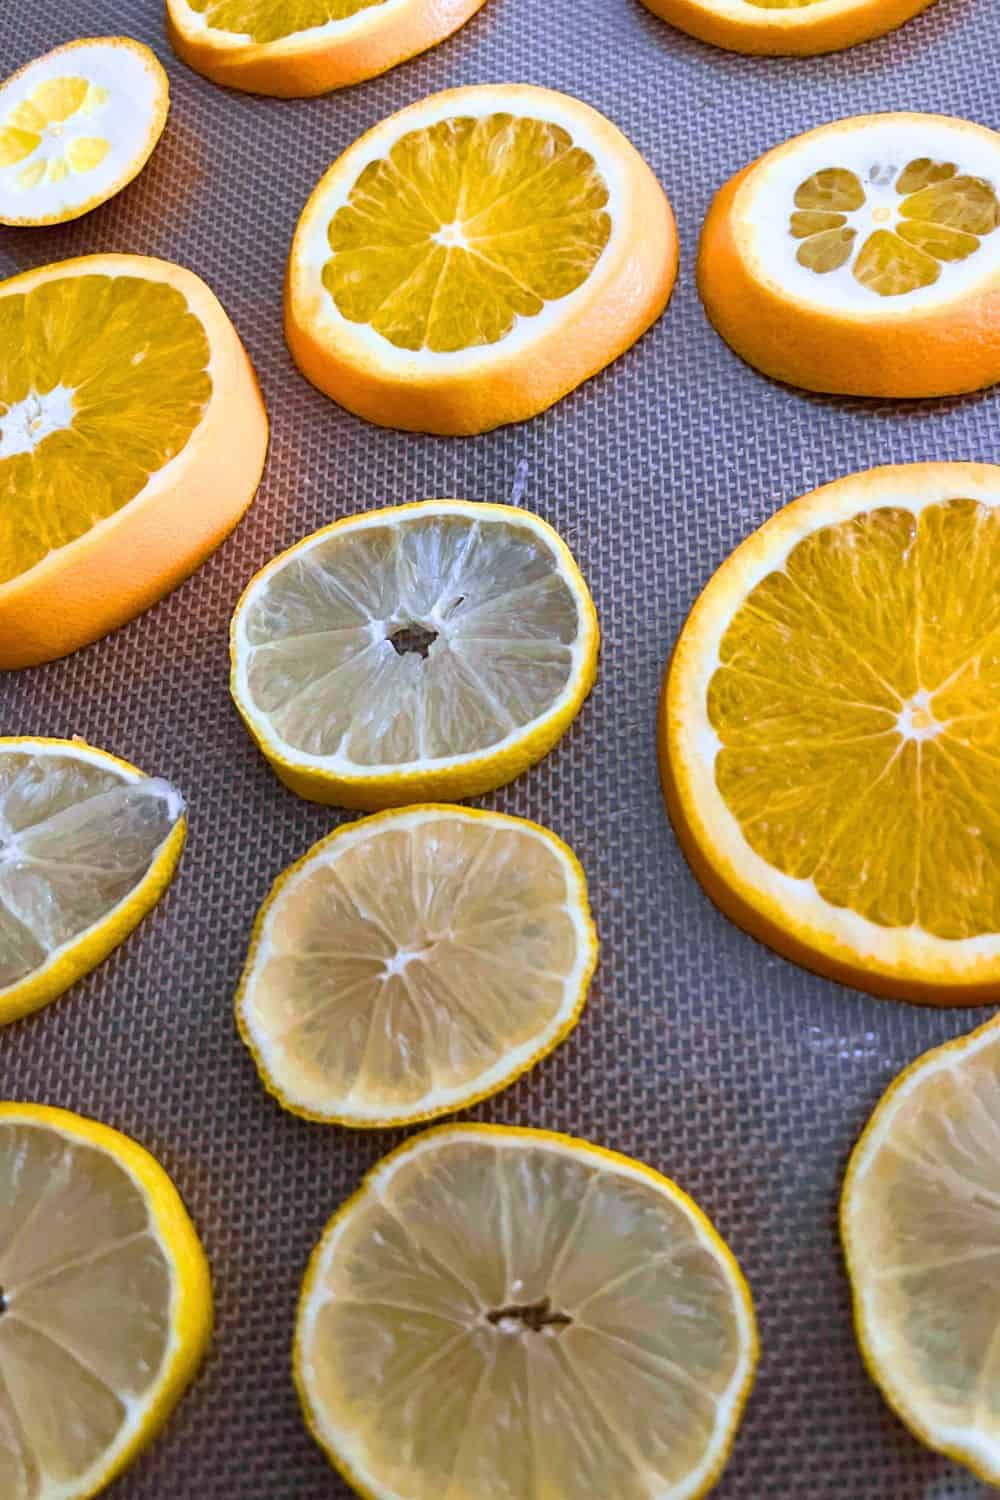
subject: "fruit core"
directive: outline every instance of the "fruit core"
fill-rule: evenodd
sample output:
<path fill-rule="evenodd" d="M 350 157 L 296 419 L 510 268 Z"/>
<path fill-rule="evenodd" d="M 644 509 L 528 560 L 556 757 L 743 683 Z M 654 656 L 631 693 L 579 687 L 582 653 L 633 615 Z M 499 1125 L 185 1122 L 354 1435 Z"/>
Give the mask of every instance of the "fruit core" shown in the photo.
<path fill-rule="evenodd" d="M 32 390 L 21 400 L 13 402 L 0 416 L 0 460 L 31 452 L 47 437 L 72 425 L 75 408 L 75 393 L 60 383 L 47 392 L 40 394 Z"/>
<path fill-rule="evenodd" d="M 550 1297 L 544 1297 L 533 1303 L 527 1304 L 512 1304 L 486 1312 L 486 1318 L 489 1323 L 506 1333 L 527 1331 L 539 1333 L 551 1330 L 557 1333 L 572 1324 L 573 1320 L 570 1316 L 552 1308 Z"/>

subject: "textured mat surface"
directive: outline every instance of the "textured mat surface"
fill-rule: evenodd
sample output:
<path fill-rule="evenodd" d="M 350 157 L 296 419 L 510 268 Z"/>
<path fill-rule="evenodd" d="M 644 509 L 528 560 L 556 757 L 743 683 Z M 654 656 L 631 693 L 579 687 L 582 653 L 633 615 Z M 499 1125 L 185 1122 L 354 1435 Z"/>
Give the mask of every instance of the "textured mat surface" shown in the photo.
<path fill-rule="evenodd" d="M 307 1255 L 327 1217 L 396 1138 L 298 1124 L 265 1096 L 231 1023 L 231 999 L 255 911 L 274 876 L 332 826 L 336 815 L 297 800 L 274 780 L 245 735 L 227 698 L 226 621 L 246 579 L 278 550 L 322 523 L 364 507 L 447 494 L 502 501 L 525 464 L 525 503 L 553 521 L 573 547 L 594 591 L 606 636 L 600 684 L 571 734 L 543 765 L 487 804 L 548 823 L 577 850 L 590 879 L 604 957 L 583 1024 L 558 1054 L 474 1117 L 563 1128 L 641 1157 L 676 1178 L 712 1215 L 744 1265 L 757 1299 L 764 1348 L 760 1378 L 719 1500 L 834 1496 L 851 1500 L 977 1500 L 987 1488 L 919 1448 L 888 1414 L 856 1356 L 833 1216 L 845 1157 L 884 1085 L 924 1048 L 968 1028 L 983 1012 L 937 1014 L 862 996 L 801 972 L 735 930 L 711 907 L 685 866 L 663 812 L 654 761 L 654 712 L 662 665 L 696 592 L 735 543 L 779 506 L 817 483 L 877 462 L 949 457 L 1000 460 L 1000 394 L 924 404 L 870 404 L 811 397 L 768 384 L 731 356 L 701 316 L 691 273 L 698 228 L 714 188 L 755 154 L 789 135 L 844 114 L 896 107 L 948 112 L 996 125 L 1000 78 L 1000 12 L 994 0 L 945 0 L 893 36 L 833 58 L 774 62 L 726 56 L 675 33 L 631 0 L 494 0 L 449 44 L 377 81 L 317 101 L 285 102 L 228 94 L 186 71 L 168 51 L 158 0 L 7 0 L 0 9 L 0 73 L 73 35 L 127 32 L 153 46 L 172 74 L 173 116 L 148 170 L 124 195 L 72 227 L 0 233 L 1 274 L 101 249 L 175 258 L 203 275 L 226 303 L 256 362 L 274 422 L 270 466 L 257 502 L 235 535 L 195 578 L 137 622 L 68 661 L 0 679 L 0 732 L 84 736 L 182 787 L 192 809 L 189 847 L 170 895 L 123 949 L 64 1001 L 0 1035 L 0 1094 L 71 1106 L 134 1133 L 173 1171 L 204 1235 L 217 1280 L 218 1337 L 212 1359 L 163 1440 L 113 1491 L 122 1500 L 328 1500 L 348 1494 L 302 1430 L 288 1372 L 294 1298 Z M 573 92 L 608 113 L 640 147 L 672 195 L 682 239 L 682 275 L 668 314 L 630 355 L 539 420 L 475 440 L 440 440 L 378 431 L 341 412 L 298 377 L 283 348 L 280 314 L 283 265 L 298 211 L 323 168 L 364 129 L 401 105 L 448 86 L 483 80 L 532 81 Z"/>

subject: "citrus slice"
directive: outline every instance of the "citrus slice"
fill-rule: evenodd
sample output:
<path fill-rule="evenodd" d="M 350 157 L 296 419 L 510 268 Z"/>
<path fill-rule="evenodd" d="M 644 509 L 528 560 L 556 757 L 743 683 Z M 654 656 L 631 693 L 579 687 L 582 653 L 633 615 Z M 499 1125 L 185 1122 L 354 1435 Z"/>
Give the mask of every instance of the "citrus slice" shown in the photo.
<path fill-rule="evenodd" d="M 292 247 L 286 293 L 286 333 L 292 354 L 309 381 L 348 409 L 381 425 L 448 434 L 475 433 L 531 416 L 549 406 L 628 349 L 663 311 L 676 278 L 677 242 L 671 206 L 648 166 L 621 133 L 599 113 L 567 95 L 529 86 L 485 85 L 453 90 L 424 99 L 376 126 L 340 157 L 319 183 L 301 216 Z"/>
<path fill-rule="evenodd" d="M 173 877 L 185 838 L 184 804 L 179 794 L 165 781 L 145 777 L 134 766 L 78 741 L 0 737 L 0 1025 L 22 1017 L 53 1000 L 104 959 L 127 936 L 158 901 Z"/>
<path fill-rule="evenodd" d="M 426 806 L 382 814 L 336 831 L 278 878 L 258 918 L 236 1004 L 237 1023 L 266 1085 L 285 1107 L 311 1118 L 356 1126 L 383 1126 L 423 1120 L 463 1108 L 509 1085 L 567 1037 L 579 1018 L 598 958 L 584 874 L 572 852 L 554 835 L 522 819 L 461 808 Z"/>
<path fill-rule="evenodd" d="M 299 1303 L 294 1360 L 308 1427 L 347 1480 L 371 1500 L 439 1500 L 444 1494 L 570 1500 L 693 1500 L 710 1489 L 724 1466 L 753 1379 L 758 1346 L 750 1293 L 733 1257 L 705 1216 L 674 1183 L 638 1162 L 579 1140 L 542 1130 L 452 1125 L 421 1134 L 384 1159 L 331 1221 L 311 1260 Z"/>
<path fill-rule="evenodd" d="M 232 529 L 254 496 L 267 450 L 267 417 L 251 365 L 235 330 L 214 295 L 194 274 L 173 264 L 132 255 L 99 255 L 32 270 L 0 284 L 0 669 L 22 667 L 67 654 L 134 617 L 190 574 Z"/>
<path fill-rule="evenodd" d="M 1000 134 L 969 122 L 941 116 L 898 113 L 850 118 L 806 133 L 775 149 L 734 177 L 716 197 L 704 226 L 698 260 L 699 290 L 711 321 L 735 352 L 769 376 L 813 390 L 865 396 L 919 397 L 952 394 L 984 387 L 1000 379 Z"/>
<path fill-rule="evenodd" d="M 841 1232 L 853 1290 L 856 1334 L 868 1371 L 904 1423 L 926 1444 L 968 1466 L 990 1485 L 1000 1485 L 1000 1393 L 997 1364 L 1000 1342 L 1000 1031 L 993 1021 L 975 1032 L 927 1053 L 898 1078 L 880 1101 L 851 1158 L 841 1202 Z"/>
<path fill-rule="evenodd" d="M 649 9 L 681 30 L 701 40 L 735 52 L 772 55 L 812 55 L 840 50 L 888 33 L 933 4 L 935 0 L 643 0 Z"/>
<path fill-rule="evenodd" d="M 283 97 L 313 96 L 369 79 L 445 40 L 481 8 L 484 0 L 320 0 L 167 0 L 167 31 L 175 51 L 189 66 L 217 83 L 236 89 Z"/>
<path fill-rule="evenodd" d="M 445 499 L 371 512 L 334 523 L 281 554 L 253 579 L 237 607 L 232 624 L 232 694 L 248 729 L 281 780 L 299 795 L 362 810 L 477 795 L 509 782 L 548 753 L 572 722 L 595 681 L 599 636 L 594 604 L 571 554 L 557 533 L 536 515 L 511 507 Z"/>
<path fill-rule="evenodd" d="M 880 469 L 838 480 L 785 507 L 737 549 L 711 579 L 680 635 L 665 684 L 661 713 L 661 764 L 671 817 L 687 855 L 710 895 L 738 924 L 804 965 L 872 992 L 941 1004 L 1000 999 L 1000 795 L 997 778 L 1000 623 L 994 581 L 1000 566 L 1000 467 L 933 462 Z"/>
<path fill-rule="evenodd" d="M 209 1271 L 197 1233 L 172 1182 L 155 1160 L 131 1139 L 91 1120 L 40 1105 L 0 1103 L 0 1486 L 5 1500 L 88 1500 L 113 1480 L 159 1432 L 196 1371 L 212 1334 L 212 1295 Z"/>
<path fill-rule="evenodd" d="M 26 65 L 0 85 L 0 223 L 10 225 L 49 225 L 75 219 L 110 199 L 137 177 L 156 147 L 167 120 L 170 82 L 151 49 L 126 37 L 107 37 L 70 42 Z"/>

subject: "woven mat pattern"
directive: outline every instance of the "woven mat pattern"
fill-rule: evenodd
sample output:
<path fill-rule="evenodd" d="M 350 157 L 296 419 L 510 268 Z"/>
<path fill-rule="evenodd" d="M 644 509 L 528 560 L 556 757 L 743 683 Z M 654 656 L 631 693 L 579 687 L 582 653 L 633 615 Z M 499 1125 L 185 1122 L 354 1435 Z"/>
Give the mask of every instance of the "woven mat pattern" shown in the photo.
<path fill-rule="evenodd" d="M 945 0 L 892 36 L 839 56 L 795 61 L 733 57 L 678 35 L 632 0 L 493 0 L 450 42 L 379 80 L 315 101 L 287 102 L 228 94 L 184 69 L 167 48 L 157 0 L 9 0 L 0 7 L 0 74 L 74 35 L 128 33 L 154 47 L 172 75 L 173 115 L 149 168 L 125 194 L 71 227 L 0 232 L 0 275 L 94 251 L 132 251 L 178 260 L 201 274 L 222 298 L 254 357 L 274 422 L 270 464 L 258 499 L 238 531 L 194 578 L 132 625 L 69 660 L 0 679 L 0 733 L 78 734 L 176 782 L 191 803 L 191 838 L 178 877 L 163 904 L 117 954 L 64 1001 L 0 1035 L 0 1096 L 43 1100 L 86 1112 L 136 1135 L 174 1174 L 202 1231 L 216 1276 L 218 1334 L 211 1360 L 162 1440 L 113 1490 L 117 1500 L 331 1500 L 348 1495 L 302 1429 L 288 1373 L 294 1301 L 303 1266 L 328 1216 L 398 1136 L 310 1126 L 285 1115 L 263 1092 L 231 1022 L 231 1000 L 255 912 L 275 875 L 339 819 L 284 792 L 253 749 L 227 698 L 227 620 L 246 580 L 277 551 L 322 524 L 365 507 L 444 495 L 504 501 L 523 467 L 525 500 L 567 537 L 593 589 L 605 632 L 600 685 L 571 732 L 544 764 L 484 805 L 543 821 L 571 843 L 588 873 L 604 955 L 583 1024 L 555 1056 L 472 1117 L 560 1128 L 639 1156 L 677 1179 L 710 1213 L 742 1262 L 756 1296 L 764 1349 L 758 1383 L 719 1500 L 978 1500 L 988 1489 L 917 1446 L 887 1412 L 855 1353 L 834 1221 L 847 1153 L 885 1084 L 925 1048 L 969 1028 L 984 1012 L 936 1013 L 863 996 L 800 971 L 734 929 L 708 902 L 685 866 L 664 814 L 655 770 L 654 713 L 662 666 L 696 592 L 746 532 L 812 485 L 875 463 L 937 458 L 1000 459 L 997 395 L 907 405 L 826 399 L 776 387 L 740 364 L 702 317 L 691 272 L 698 230 L 714 189 L 753 156 L 788 136 L 844 114 L 894 108 L 948 112 L 996 125 L 1000 80 L 1000 9 L 993 0 Z M 364 130 L 398 107 L 446 86 L 492 80 L 528 81 L 570 91 L 603 110 L 634 140 L 668 189 L 678 215 L 683 269 L 669 312 L 633 352 L 539 420 L 479 438 L 449 441 L 377 430 L 340 411 L 298 377 L 280 331 L 283 266 L 298 213 L 321 171 Z"/>

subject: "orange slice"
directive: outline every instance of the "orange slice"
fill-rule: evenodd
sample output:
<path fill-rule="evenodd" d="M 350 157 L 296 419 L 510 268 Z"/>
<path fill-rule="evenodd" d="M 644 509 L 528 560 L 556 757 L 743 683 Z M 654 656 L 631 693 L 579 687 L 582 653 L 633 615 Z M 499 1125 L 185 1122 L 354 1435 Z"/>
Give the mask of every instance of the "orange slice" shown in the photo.
<path fill-rule="evenodd" d="M 542 1130 L 466 1125 L 438 1128 L 412 1138 L 377 1165 L 328 1225 L 308 1267 L 298 1311 L 293 1367 L 308 1426 L 341 1474 L 368 1500 L 487 1500 L 697 1500 L 713 1487 L 726 1463 L 753 1380 L 759 1350 L 751 1295 L 735 1259 L 706 1216 L 672 1181 L 639 1162 L 578 1139 Z"/>
<path fill-rule="evenodd" d="M 680 635 L 667 677 L 661 711 L 661 764 L 671 817 L 687 856 L 711 896 L 740 926 L 810 968 L 873 992 L 939 1004 L 966 1004 L 1000 999 L 1000 794 L 997 777 L 1000 674 L 1000 618 L 995 581 L 1000 564 L 1000 467 L 933 463 L 880 469 L 839 480 L 784 508 L 734 552 L 709 582 Z"/>
<path fill-rule="evenodd" d="M 318 185 L 300 219 L 291 252 L 286 295 L 286 329 L 290 350 L 306 377 L 349 410 L 383 425 L 448 434 L 475 433 L 533 416 L 623 353 L 664 310 L 677 272 L 677 242 L 671 207 L 649 168 L 622 134 L 595 110 L 567 96 L 531 86 L 491 85 L 459 89 L 426 98 L 377 126 L 339 158 Z"/>
<path fill-rule="evenodd" d="M 0 86 L 0 223 L 11 225 L 55 224 L 74 219 L 112 198 L 138 175 L 155 149 L 165 125 L 169 106 L 169 82 L 161 65 L 150 48 L 123 36 L 72 41 L 27 64 Z"/>
<path fill-rule="evenodd" d="M 281 97 L 302 97 L 320 94 L 371 78 L 434 46 L 462 27 L 486 0 L 323 0 L 167 0 L 167 31 L 176 53 L 191 67 L 222 86 Z"/>
<path fill-rule="evenodd" d="M 1000 133 L 943 115 L 887 114 L 846 119 L 814 130 L 775 149 L 732 179 L 717 196 L 705 223 L 698 260 L 698 286 L 710 319 L 735 352 L 769 376 L 814 390 L 866 396 L 918 397 L 952 394 L 987 386 L 1000 377 Z"/>
<path fill-rule="evenodd" d="M 814 55 L 843 49 L 888 33 L 933 4 L 935 0 L 643 0 L 651 11 L 694 37 L 732 51 L 751 54 L 788 55 Z"/>
<path fill-rule="evenodd" d="M 0 669 L 22 667 L 65 655 L 134 617 L 190 574 L 232 529 L 256 493 L 267 448 L 267 417 L 252 368 L 234 327 L 210 290 L 191 272 L 166 262 L 129 255 L 100 255 L 44 267 L 0 284 Z"/>

